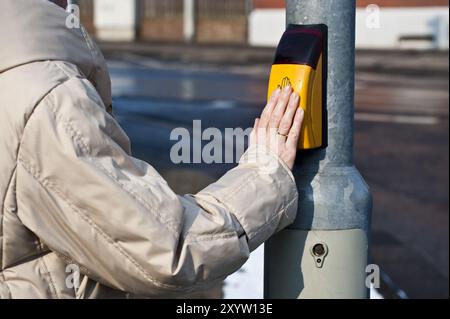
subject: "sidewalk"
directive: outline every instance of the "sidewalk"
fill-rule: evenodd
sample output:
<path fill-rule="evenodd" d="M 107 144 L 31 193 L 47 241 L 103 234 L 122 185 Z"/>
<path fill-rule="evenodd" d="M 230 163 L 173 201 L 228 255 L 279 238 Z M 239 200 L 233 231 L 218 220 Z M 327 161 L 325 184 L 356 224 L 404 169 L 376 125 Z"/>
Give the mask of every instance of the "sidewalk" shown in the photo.
<path fill-rule="evenodd" d="M 243 45 L 216 45 L 172 43 L 147 43 L 143 42 L 127 43 L 99 42 L 100 47 L 107 58 L 120 58 L 125 54 L 133 54 L 152 58 L 163 61 L 175 61 L 189 63 L 199 63 L 223 65 L 271 65 L 275 52 L 275 48 L 242 46 Z M 427 51 L 387 51 L 357 50 L 356 65 L 357 71 L 381 73 L 408 74 L 431 76 L 448 77 L 449 69 L 449 52 Z"/>

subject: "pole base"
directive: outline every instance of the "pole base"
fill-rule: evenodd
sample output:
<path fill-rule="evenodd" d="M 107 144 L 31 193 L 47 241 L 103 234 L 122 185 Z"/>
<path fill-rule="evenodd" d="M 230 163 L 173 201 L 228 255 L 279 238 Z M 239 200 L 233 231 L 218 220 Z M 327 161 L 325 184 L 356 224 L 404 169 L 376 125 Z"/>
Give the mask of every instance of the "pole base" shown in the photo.
<path fill-rule="evenodd" d="M 361 229 L 308 231 L 292 229 L 286 229 L 277 234 L 265 243 L 265 283 L 264 292 L 265 298 L 302 299 L 364 299 L 368 297 L 368 289 L 366 285 L 366 269 L 368 254 L 368 239 L 365 232 Z"/>

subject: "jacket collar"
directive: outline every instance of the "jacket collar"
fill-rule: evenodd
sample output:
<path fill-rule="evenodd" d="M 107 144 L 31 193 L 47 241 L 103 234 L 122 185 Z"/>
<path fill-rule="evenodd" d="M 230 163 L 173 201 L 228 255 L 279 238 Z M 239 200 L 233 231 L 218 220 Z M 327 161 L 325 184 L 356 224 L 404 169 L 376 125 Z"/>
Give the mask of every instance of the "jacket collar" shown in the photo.
<path fill-rule="evenodd" d="M 52 60 L 65 61 L 76 65 L 82 73 L 96 88 L 106 107 L 111 106 L 111 86 L 106 64 L 102 54 L 83 28 L 68 27 L 66 23 L 70 17 L 66 11 L 47 0 L 0 0 L 0 19 L 1 23 L 0 34 L 0 73 L 21 65 L 38 61 Z"/>

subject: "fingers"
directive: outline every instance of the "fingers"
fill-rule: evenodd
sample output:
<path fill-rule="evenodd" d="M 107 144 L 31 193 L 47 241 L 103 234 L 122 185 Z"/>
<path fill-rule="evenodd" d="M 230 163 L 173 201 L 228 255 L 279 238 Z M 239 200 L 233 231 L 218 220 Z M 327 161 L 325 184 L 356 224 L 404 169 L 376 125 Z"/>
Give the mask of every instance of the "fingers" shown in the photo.
<path fill-rule="evenodd" d="M 304 110 L 301 108 L 297 108 L 292 125 L 292 126 L 289 132 L 288 137 L 286 141 L 286 147 L 291 148 L 295 148 L 297 147 L 300 135 L 300 132 L 304 116 Z"/>
<path fill-rule="evenodd" d="M 251 133 L 250 134 L 250 144 L 252 145 L 257 143 L 258 141 L 258 127 L 260 119 L 258 118 L 256 118 L 254 122 L 254 126 Z"/>
<path fill-rule="evenodd" d="M 259 126 L 259 123 L 260 119 L 258 118 L 256 118 L 254 122 L 254 129 L 256 132 Z"/>
<path fill-rule="evenodd" d="M 295 92 L 293 93 L 292 93 L 289 99 L 288 105 L 285 112 L 279 125 L 278 132 L 283 135 L 288 135 L 292 125 L 299 103 L 299 95 Z"/>
<path fill-rule="evenodd" d="M 284 114 L 291 95 L 292 89 L 290 86 L 286 86 L 283 90 L 282 94 L 281 94 L 275 107 L 270 116 L 270 118 L 268 126 L 271 128 L 278 128 Z"/>
<path fill-rule="evenodd" d="M 278 87 L 276 90 L 274 90 L 267 104 L 262 113 L 261 118 L 259 121 L 259 125 L 258 127 L 262 128 L 266 128 L 268 125 L 273 110 L 277 104 L 281 91 Z"/>

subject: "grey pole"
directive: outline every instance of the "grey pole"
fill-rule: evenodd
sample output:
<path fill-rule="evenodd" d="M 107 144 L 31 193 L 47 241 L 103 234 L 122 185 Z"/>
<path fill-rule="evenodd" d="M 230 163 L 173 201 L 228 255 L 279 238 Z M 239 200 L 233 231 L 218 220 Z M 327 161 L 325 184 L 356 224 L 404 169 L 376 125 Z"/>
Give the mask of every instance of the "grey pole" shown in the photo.
<path fill-rule="evenodd" d="M 328 73 L 327 80 L 328 148 L 298 153 L 298 160 L 293 171 L 299 191 L 299 204 L 297 220 L 289 228 L 280 232 L 265 244 L 265 273 L 264 294 L 266 298 L 367 298 L 368 290 L 365 284 L 369 242 L 370 219 L 372 202 L 368 187 L 353 164 L 353 134 L 355 67 L 355 0 L 286 0 L 287 8 L 287 24 L 324 24 L 328 26 Z"/>

